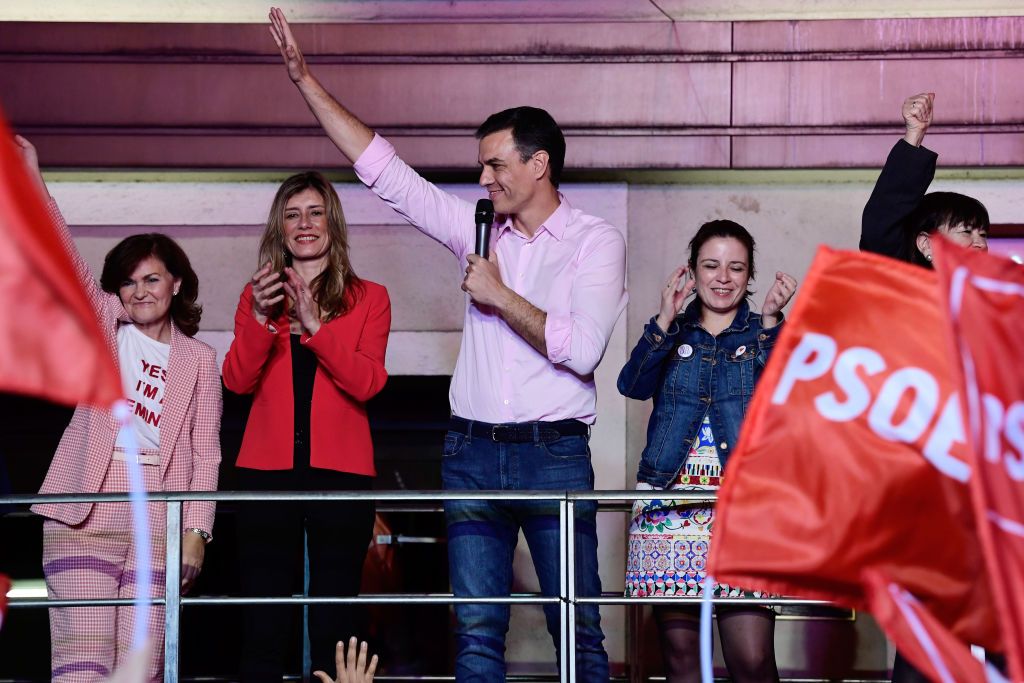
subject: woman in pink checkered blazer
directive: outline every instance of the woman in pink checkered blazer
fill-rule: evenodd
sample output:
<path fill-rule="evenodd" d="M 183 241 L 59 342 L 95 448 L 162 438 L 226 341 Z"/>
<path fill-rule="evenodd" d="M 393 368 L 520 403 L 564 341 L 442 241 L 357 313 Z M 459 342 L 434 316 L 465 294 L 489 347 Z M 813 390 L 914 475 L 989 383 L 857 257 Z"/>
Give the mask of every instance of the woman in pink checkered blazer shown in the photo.
<path fill-rule="evenodd" d="M 115 349 L 141 450 L 139 458 L 147 491 L 199 491 L 216 490 L 220 457 L 219 432 L 222 406 L 221 387 L 214 349 L 194 338 L 202 310 L 196 303 L 199 283 L 186 255 L 172 239 L 160 234 L 134 235 L 123 240 L 107 254 L 99 284 L 76 248 L 56 203 L 50 198 L 40 173 L 34 147 L 19 136 L 16 144 L 48 203 L 49 212 L 104 329 L 108 344 Z M 45 517 L 43 567 L 50 599 L 130 598 L 135 596 L 135 549 L 128 503 L 35 504 L 32 510 Z M 39 493 L 81 493 L 128 491 L 127 463 L 118 424 L 109 410 L 79 406 L 65 431 Z M 133 611 L 132 607 L 77 607 L 50 610 L 53 681 L 92 681 L 106 678 L 123 661 L 132 643 Z M 214 502 L 186 502 L 183 507 L 182 586 L 186 591 L 198 576 L 214 521 Z M 152 596 L 163 595 L 165 558 L 165 505 L 152 502 L 149 506 L 153 575 Z M 148 680 L 162 679 L 164 608 L 153 606 L 148 627 L 152 647 Z"/>

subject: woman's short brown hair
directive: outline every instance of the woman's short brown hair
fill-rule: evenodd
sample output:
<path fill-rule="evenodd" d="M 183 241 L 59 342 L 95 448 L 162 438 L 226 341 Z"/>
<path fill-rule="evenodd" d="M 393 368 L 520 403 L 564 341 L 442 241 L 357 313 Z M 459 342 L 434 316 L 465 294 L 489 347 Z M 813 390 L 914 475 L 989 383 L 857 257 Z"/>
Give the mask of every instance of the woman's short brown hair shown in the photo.
<path fill-rule="evenodd" d="M 170 237 L 157 232 L 128 236 L 108 252 L 105 258 L 100 283 L 103 290 L 110 293 L 118 294 L 121 286 L 132 274 L 141 262 L 150 257 L 160 260 L 174 279 L 180 280 L 179 293 L 172 298 L 169 314 L 175 325 L 186 335 L 194 336 L 198 330 L 203 308 L 196 303 L 198 295 L 198 279 L 184 250 Z"/>

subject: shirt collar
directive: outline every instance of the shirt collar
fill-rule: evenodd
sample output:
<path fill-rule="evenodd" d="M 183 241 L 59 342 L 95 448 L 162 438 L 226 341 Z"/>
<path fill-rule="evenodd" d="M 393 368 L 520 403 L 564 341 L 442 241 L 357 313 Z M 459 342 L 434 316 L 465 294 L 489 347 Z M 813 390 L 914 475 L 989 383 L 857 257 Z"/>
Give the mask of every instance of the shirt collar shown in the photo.
<path fill-rule="evenodd" d="M 534 236 L 534 240 L 542 231 L 547 231 L 551 236 L 560 241 L 563 239 L 570 217 L 572 211 L 572 207 L 564 196 L 559 192 L 558 196 L 560 203 L 556 209 L 539 227 Z M 513 229 L 513 217 L 509 214 L 499 228 L 498 232 L 499 236 L 505 232 Z"/>
<path fill-rule="evenodd" d="M 746 330 L 749 326 L 749 320 L 751 313 L 747 299 L 745 298 L 741 300 L 733 321 L 722 333 L 729 332 L 738 332 Z M 681 317 L 681 325 L 685 326 L 700 327 L 700 320 L 701 304 L 700 300 L 695 298 L 686 308 Z"/>

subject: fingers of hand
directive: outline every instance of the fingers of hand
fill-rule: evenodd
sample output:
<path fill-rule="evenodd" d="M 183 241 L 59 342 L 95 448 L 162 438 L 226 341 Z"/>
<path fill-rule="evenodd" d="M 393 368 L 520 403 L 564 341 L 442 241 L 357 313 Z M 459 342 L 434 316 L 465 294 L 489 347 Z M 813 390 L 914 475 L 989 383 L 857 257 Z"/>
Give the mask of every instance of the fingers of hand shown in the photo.
<path fill-rule="evenodd" d="M 282 10 L 278 9 L 276 10 L 279 28 L 281 29 L 285 40 L 288 45 L 291 46 L 295 44 L 294 38 L 288 22 Z"/>
<path fill-rule="evenodd" d="M 322 683 L 334 683 L 332 679 L 323 671 L 315 671 L 314 674 Z"/>
<path fill-rule="evenodd" d="M 286 266 L 283 271 L 283 273 L 288 282 L 295 290 L 300 291 L 305 289 L 305 282 L 301 279 L 293 268 Z"/>
<path fill-rule="evenodd" d="M 279 295 L 271 298 L 264 299 L 257 305 L 264 311 L 277 304 L 284 300 L 284 294 Z"/>
<path fill-rule="evenodd" d="M 367 675 L 366 680 L 368 681 L 372 681 L 378 664 L 378 657 L 375 653 L 371 658 L 369 666 L 366 672 Z"/>
<path fill-rule="evenodd" d="M 358 671 L 365 671 L 368 652 L 368 643 L 364 640 L 359 647 L 358 658 L 356 663 Z M 353 638 L 353 643 L 356 641 Z"/>
<path fill-rule="evenodd" d="M 188 564 L 183 564 L 182 569 L 182 574 L 181 583 L 182 587 L 191 586 L 197 578 L 200 572 L 200 567 Z"/>
<path fill-rule="evenodd" d="M 280 294 L 280 290 L 285 283 L 277 279 L 269 281 L 264 285 L 254 287 L 254 297 L 258 299 L 265 300 Z"/>
<path fill-rule="evenodd" d="M 270 271 L 268 265 L 267 272 L 260 277 L 257 284 L 260 289 L 267 289 L 272 285 L 281 281 L 280 276 L 277 272 Z"/>
<path fill-rule="evenodd" d="M 350 637 L 346 659 L 346 665 L 349 670 L 354 670 L 356 665 L 358 645 L 357 637 Z"/>
<path fill-rule="evenodd" d="M 278 282 L 270 287 L 263 289 L 257 289 L 254 293 L 254 305 L 260 309 L 265 310 L 269 307 L 274 305 L 284 299 L 284 294 L 280 291 L 283 283 Z"/>
<path fill-rule="evenodd" d="M 251 281 L 254 285 L 262 280 L 270 271 L 270 263 L 268 262 L 262 265 L 252 276 Z"/>
<path fill-rule="evenodd" d="M 905 118 L 912 118 L 921 121 L 926 120 L 930 115 L 931 106 L 927 97 L 923 95 L 917 95 L 906 100 L 903 106 L 903 114 Z"/>

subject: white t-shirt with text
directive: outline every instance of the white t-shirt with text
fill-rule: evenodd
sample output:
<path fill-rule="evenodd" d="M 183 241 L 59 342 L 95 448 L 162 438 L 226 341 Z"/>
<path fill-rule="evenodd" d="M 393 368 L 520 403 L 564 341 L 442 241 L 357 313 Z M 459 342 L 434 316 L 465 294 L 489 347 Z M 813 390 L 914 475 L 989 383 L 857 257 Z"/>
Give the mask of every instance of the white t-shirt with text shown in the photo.
<path fill-rule="evenodd" d="M 155 340 L 145 335 L 132 324 L 122 324 L 117 331 L 118 356 L 123 385 L 132 415 L 132 419 L 141 449 L 159 449 L 159 425 L 166 382 L 166 376 L 170 345 Z M 125 444 L 124 429 L 119 432 L 115 446 L 124 448 Z"/>

